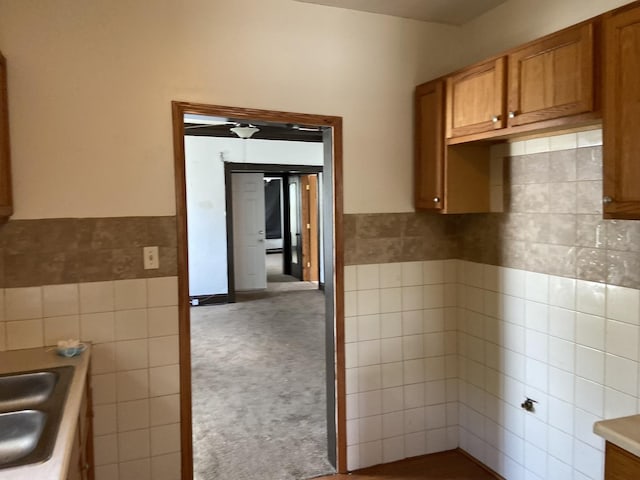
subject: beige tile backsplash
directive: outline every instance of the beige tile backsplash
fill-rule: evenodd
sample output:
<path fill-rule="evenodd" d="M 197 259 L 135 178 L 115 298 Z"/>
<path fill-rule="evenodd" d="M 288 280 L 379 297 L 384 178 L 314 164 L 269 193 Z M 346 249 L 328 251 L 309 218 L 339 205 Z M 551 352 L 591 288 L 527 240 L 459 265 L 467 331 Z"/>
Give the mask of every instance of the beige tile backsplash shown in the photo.
<path fill-rule="evenodd" d="M 128 478 L 150 478 L 153 470 L 159 479 L 178 479 L 180 459 L 179 424 L 179 382 L 177 277 L 136 279 L 4 289 L 0 293 L 4 307 L 0 324 L 0 349 L 18 349 L 54 345 L 60 339 L 77 338 L 94 343 L 92 362 L 92 381 L 94 404 L 94 434 L 97 480 L 120 480 Z"/>

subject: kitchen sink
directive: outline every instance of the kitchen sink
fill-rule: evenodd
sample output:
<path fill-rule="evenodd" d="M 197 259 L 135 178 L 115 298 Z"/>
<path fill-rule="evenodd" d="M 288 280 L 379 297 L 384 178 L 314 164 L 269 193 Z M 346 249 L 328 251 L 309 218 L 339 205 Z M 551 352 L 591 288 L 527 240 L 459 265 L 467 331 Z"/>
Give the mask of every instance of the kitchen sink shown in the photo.
<path fill-rule="evenodd" d="M 46 401 L 50 396 L 56 384 L 58 376 L 55 372 L 47 371 L 36 372 L 11 375 L 0 377 L 0 411 L 6 411 L 30 408 Z"/>
<path fill-rule="evenodd" d="M 0 469 L 42 462 L 50 457 L 54 446 L 68 391 L 73 375 L 73 366 L 66 366 L 32 371 L 0 375 Z"/>
<path fill-rule="evenodd" d="M 0 464 L 2 465 L 16 461 L 27 456 L 35 450 L 41 437 L 46 421 L 47 416 L 43 411 L 29 410 L 18 411 L 0 414 Z"/>

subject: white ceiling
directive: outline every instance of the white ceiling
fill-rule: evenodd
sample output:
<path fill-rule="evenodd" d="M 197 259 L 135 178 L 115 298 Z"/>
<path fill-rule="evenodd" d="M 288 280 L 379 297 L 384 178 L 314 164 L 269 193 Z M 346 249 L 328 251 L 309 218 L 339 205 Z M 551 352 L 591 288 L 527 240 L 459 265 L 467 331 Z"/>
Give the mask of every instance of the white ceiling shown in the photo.
<path fill-rule="evenodd" d="M 502 3 L 507 0 L 295 0 L 302 2 L 389 15 L 425 21 L 457 25 L 461 25 Z"/>

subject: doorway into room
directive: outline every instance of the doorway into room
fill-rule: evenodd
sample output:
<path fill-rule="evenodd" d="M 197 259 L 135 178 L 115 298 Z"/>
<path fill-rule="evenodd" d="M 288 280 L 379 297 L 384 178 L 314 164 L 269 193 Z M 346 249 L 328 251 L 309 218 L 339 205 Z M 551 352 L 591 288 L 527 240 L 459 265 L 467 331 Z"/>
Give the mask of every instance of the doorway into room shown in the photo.
<path fill-rule="evenodd" d="M 214 106 L 189 104 L 173 102 L 174 124 L 174 139 L 176 163 L 176 187 L 178 214 L 179 252 L 180 330 L 183 478 L 193 478 L 193 465 L 192 364 L 191 339 L 192 331 L 190 305 L 190 259 L 188 221 L 186 194 L 187 189 L 185 159 L 185 115 L 198 115 L 231 119 L 249 124 L 276 123 L 314 128 L 320 127 L 322 133 L 324 158 L 323 171 L 323 182 L 316 182 L 322 208 L 318 212 L 318 220 L 322 234 L 318 234 L 317 260 L 318 268 L 306 267 L 309 271 L 305 272 L 305 266 L 314 262 L 304 260 L 314 252 L 313 241 L 308 238 L 306 242 L 288 230 L 291 260 L 288 264 L 290 271 L 297 273 L 294 257 L 300 267 L 300 276 L 303 281 L 311 282 L 318 281 L 324 276 L 324 293 L 321 301 L 324 311 L 321 327 L 324 339 L 324 361 L 326 409 L 326 459 L 342 472 L 346 470 L 346 463 L 344 359 L 342 224 L 342 177 L 341 118 Z M 296 218 L 298 225 L 305 228 L 313 222 L 310 217 L 307 222 L 303 216 L 304 207 L 300 199 L 301 215 Z M 285 438 L 268 438 L 269 442 L 285 441 L 285 447 L 291 449 L 298 446 Z M 233 243 L 226 242 L 227 255 L 233 255 Z M 295 410 L 290 412 L 292 425 L 298 421 Z M 228 285 L 233 281 L 233 269 L 227 273 Z M 318 280 L 311 279 L 315 269 L 318 273 Z M 283 274 L 288 266 L 283 259 Z M 306 181 L 313 183 L 314 179 L 310 178 Z M 244 348 L 244 353 L 252 351 Z M 309 216 L 312 209 L 307 209 Z"/>

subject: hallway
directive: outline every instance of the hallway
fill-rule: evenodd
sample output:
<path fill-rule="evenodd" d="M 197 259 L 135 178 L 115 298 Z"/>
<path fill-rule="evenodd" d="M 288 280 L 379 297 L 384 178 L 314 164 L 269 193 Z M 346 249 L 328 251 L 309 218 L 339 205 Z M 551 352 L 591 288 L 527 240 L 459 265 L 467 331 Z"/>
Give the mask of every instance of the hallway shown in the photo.
<path fill-rule="evenodd" d="M 238 294 L 237 303 L 191 308 L 194 465 L 194 475 L 197 480 L 224 478 L 298 480 L 330 473 L 334 470 L 327 461 L 324 332 L 324 296 L 314 283 L 302 282 L 269 283 L 267 291 Z"/>

